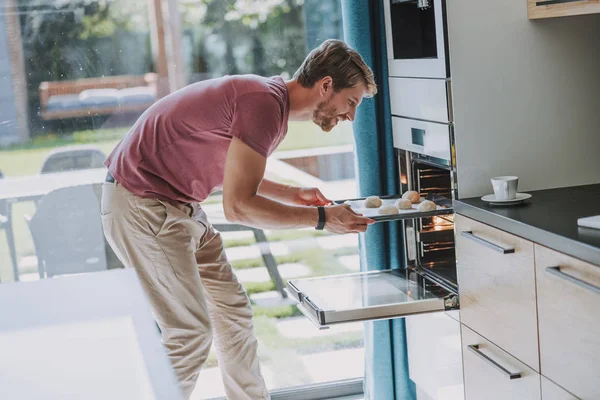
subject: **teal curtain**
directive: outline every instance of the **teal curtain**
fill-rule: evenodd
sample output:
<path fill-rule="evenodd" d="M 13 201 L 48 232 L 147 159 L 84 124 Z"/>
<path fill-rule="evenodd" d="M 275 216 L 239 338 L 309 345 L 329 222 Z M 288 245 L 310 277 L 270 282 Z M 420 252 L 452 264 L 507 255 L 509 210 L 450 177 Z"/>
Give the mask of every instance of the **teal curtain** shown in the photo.
<path fill-rule="evenodd" d="M 379 92 L 374 98 L 365 100 L 358 109 L 354 125 L 354 133 L 357 158 L 357 178 L 360 196 L 397 194 L 399 190 L 398 170 L 397 159 L 394 155 L 390 111 L 385 33 L 382 0 L 342 0 L 342 9 L 344 37 L 347 44 L 358 51 L 374 72 L 377 80 Z M 408 377 L 408 368 L 405 325 L 403 319 L 365 323 L 365 397 L 370 400 L 412 400 L 416 398 L 414 385 Z M 380 223 L 370 227 L 366 233 L 360 235 L 361 270 L 372 270 L 405 268 L 402 264 L 404 250 L 401 226 L 399 223 Z"/>

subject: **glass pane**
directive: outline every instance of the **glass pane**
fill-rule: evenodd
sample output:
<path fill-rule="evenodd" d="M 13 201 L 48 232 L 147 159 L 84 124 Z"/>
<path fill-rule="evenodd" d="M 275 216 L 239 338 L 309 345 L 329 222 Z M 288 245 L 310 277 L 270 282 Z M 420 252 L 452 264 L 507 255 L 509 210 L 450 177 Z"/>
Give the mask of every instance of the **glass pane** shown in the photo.
<path fill-rule="evenodd" d="M 310 50 L 329 38 L 343 39 L 340 0 L 5 0 L 0 5 L 0 282 L 22 282 L 122 268 L 125 264 L 104 236 L 101 212 L 102 187 L 106 174 L 104 161 L 152 104 L 187 85 L 231 74 L 255 74 L 290 79 Z M 221 194 L 216 193 L 200 204 L 211 223 L 220 227 L 227 257 L 250 299 L 262 370 L 269 390 L 360 377 L 364 371 L 363 326 L 359 322 L 320 333 L 278 289 L 267 267 L 273 260 L 282 280 L 355 272 L 359 270 L 358 239 L 355 235 L 340 236 L 311 229 L 274 231 L 226 230 Z M 357 197 L 352 125 L 344 121 L 326 135 L 311 121 L 289 123 L 287 136 L 268 162 L 265 178 L 294 186 L 317 187 L 331 200 Z M 192 399 L 206 399 L 225 395 L 215 347 L 209 352 Z M 269 248 L 272 258 L 263 256 L 263 250 Z"/>
<path fill-rule="evenodd" d="M 328 278 L 307 279 L 294 281 L 294 285 L 317 306 L 325 311 L 333 310 L 337 311 L 358 309 L 364 307 L 370 307 L 431 299 L 438 299 L 438 296 L 424 289 L 420 289 L 418 285 L 405 279 L 404 274 L 391 271 L 328 277 Z"/>
<path fill-rule="evenodd" d="M 103 162 L 141 116 L 153 103 L 186 85 L 230 74 L 278 75 L 289 80 L 308 52 L 327 38 L 343 38 L 339 0 L 69 0 L 3 0 L 0 10 L 0 261 L 0 282 L 27 281 L 98 272 L 124 267 L 103 234 L 100 197 L 106 172 Z M 269 248 L 282 280 L 355 272 L 359 269 L 357 236 L 342 236 L 306 229 L 282 231 L 263 230 L 264 237 L 248 230 L 222 231 L 226 254 L 250 298 L 263 373 L 269 390 L 363 376 L 364 360 L 362 323 L 353 323 L 318 332 L 289 299 L 283 299 L 269 273 L 263 251 Z M 356 197 L 352 124 L 342 123 L 327 135 L 311 122 L 291 122 L 285 139 L 268 162 L 266 178 L 296 186 L 319 187 L 327 197 L 336 200 Z M 354 307 L 420 298 L 416 289 L 383 278 L 351 283 L 341 280 L 327 289 L 335 295 L 327 307 Z M 225 395 L 215 349 L 209 352 L 192 399 L 204 399 Z M 435 45 L 423 32 L 430 24 L 427 19 L 404 35 L 416 47 L 399 57 L 434 57 Z M 201 204 L 211 223 L 224 225 L 221 195 L 215 194 Z M 415 32 L 423 38 L 412 41 Z"/>

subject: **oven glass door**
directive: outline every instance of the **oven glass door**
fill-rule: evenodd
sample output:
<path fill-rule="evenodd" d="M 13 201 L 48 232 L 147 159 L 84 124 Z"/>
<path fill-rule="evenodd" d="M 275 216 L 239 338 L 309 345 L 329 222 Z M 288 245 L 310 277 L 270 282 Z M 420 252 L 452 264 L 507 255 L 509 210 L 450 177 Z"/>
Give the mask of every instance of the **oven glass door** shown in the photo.
<path fill-rule="evenodd" d="M 453 293 L 438 285 L 427 284 L 425 279 L 409 279 L 404 271 L 388 270 L 291 280 L 287 282 L 287 288 L 290 293 L 298 302 L 298 309 L 321 329 L 332 325 L 356 321 L 364 321 L 395 318 L 400 318 L 417 314 L 441 312 L 458 307 L 457 298 Z"/>

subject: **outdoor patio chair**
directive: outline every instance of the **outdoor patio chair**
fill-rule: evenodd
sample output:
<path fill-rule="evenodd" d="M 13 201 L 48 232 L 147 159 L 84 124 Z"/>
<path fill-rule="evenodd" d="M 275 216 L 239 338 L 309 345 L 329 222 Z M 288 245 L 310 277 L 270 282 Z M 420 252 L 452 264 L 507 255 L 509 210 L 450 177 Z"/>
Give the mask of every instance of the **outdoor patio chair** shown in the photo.
<path fill-rule="evenodd" d="M 32 217 L 26 217 L 32 236 L 38 260 L 38 270 L 40 278 L 47 278 L 58 275 L 72 274 L 92 272 L 123 267 L 106 241 L 103 232 L 100 211 L 100 204 L 101 184 L 95 184 L 63 188 L 50 192 L 39 201 L 36 212 Z"/>
<path fill-rule="evenodd" d="M 47 173 L 98 168 L 103 168 L 106 157 L 105 153 L 98 147 L 84 145 L 86 146 L 71 146 L 61 147 L 54 150 L 49 154 L 42 164 L 40 173 Z"/>

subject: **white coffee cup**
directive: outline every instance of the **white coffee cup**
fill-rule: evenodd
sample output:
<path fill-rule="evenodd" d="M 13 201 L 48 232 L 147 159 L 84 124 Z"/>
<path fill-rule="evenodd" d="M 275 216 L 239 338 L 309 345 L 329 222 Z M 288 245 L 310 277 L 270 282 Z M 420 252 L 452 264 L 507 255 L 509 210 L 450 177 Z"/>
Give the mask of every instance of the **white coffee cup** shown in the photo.
<path fill-rule="evenodd" d="M 518 183 L 518 177 L 514 176 L 499 176 L 491 179 L 492 184 L 496 200 L 512 200 L 516 198 Z"/>

